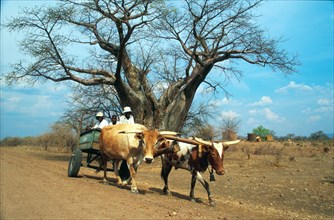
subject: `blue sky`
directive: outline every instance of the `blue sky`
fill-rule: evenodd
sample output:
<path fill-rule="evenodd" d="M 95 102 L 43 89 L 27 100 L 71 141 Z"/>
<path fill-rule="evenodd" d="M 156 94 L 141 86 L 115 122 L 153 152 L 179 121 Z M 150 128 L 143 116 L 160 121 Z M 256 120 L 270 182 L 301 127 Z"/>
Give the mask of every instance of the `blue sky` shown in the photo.
<path fill-rule="evenodd" d="M 263 16 L 258 20 L 263 27 L 268 30 L 271 35 L 275 37 L 283 36 L 287 40 L 279 45 L 292 54 L 298 54 L 301 65 L 297 67 L 298 73 L 286 76 L 279 72 L 274 72 L 270 69 L 243 64 L 239 65 L 244 74 L 239 81 L 235 79 L 225 88 L 232 96 L 227 99 L 223 94 L 215 97 L 208 96 L 214 105 L 214 109 L 217 114 L 212 123 L 220 127 L 222 117 L 236 117 L 240 122 L 239 134 L 244 136 L 254 128 L 260 125 L 274 131 L 280 136 L 284 136 L 290 133 L 306 136 L 314 132 L 321 130 L 327 133 L 333 133 L 333 111 L 334 106 L 333 87 L 333 58 L 333 31 L 334 21 L 333 8 L 333 1 L 268 1 L 256 11 Z M 16 85 L 9 87 L 1 80 L 1 138 L 8 136 L 33 136 L 42 134 L 48 131 L 50 126 L 61 116 L 67 104 L 68 96 L 68 91 L 64 85 L 49 82 L 31 87 L 24 85 Z M 15 40 L 19 40 L 19 37 L 1 30 L 1 74 L 10 71 L 10 64 L 24 57 L 20 52 Z M 1 1 L 1 24 L 9 18 L 17 15 L 19 7 L 45 3 L 45 1 L 6 1 Z M 198 97 L 203 97 L 203 93 L 199 93 Z"/>

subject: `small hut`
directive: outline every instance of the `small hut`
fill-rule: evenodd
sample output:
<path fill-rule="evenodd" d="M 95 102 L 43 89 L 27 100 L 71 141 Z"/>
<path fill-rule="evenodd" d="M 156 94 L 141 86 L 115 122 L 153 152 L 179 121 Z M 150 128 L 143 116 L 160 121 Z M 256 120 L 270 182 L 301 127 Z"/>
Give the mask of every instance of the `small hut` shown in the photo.
<path fill-rule="evenodd" d="M 256 142 L 257 135 L 253 133 L 248 133 L 247 138 L 248 141 L 252 142 Z"/>
<path fill-rule="evenodd" d="M 266 141 L 274 141 L 274 140 L 272 135 L 266 135 Z"/>

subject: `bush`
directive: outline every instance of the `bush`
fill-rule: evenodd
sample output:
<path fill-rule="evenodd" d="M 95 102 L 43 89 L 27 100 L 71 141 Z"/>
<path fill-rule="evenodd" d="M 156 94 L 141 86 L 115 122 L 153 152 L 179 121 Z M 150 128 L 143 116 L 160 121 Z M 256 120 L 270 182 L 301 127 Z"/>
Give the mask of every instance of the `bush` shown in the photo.
<path fill-rule="evenodd" d="M 78 143 L 79 138 L 77 134 L 73 130 L 70 126 L 62 123 L 56 123 L 51 127 L 52 131 L 36 137 L 27 137 L 23 138 L 17 137 L 7 137 L 0 141 L 0 146 L 34 146 L 39 147 L 45 150 L 52 148 L 57 151 L 72 151 Z"/>
<path fill-rule="evenodd" d="M 0 146 L 18 146 L 22 144 L 22 138 L 18 137 L 8 137 L 4 138 L 2 141 L 1 139 Z"/>
<path fill-rule="evenodd" d="M 266 140 L 266 137 L 269 135 L 274 136 L 274 133 L 276 133 L 272 131 L 266 128 L 265 128 L 261 125 L 259 126 L 258 127 L 253 129 L 253 133 L 257 135 L 258 136 L 260 136 L 262 140 Z"/>

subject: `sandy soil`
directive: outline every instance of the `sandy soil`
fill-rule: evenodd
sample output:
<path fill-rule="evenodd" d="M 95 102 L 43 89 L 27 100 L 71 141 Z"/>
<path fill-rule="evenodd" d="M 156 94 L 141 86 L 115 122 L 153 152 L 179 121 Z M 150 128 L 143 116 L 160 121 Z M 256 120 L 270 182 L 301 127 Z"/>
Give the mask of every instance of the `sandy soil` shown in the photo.
<path fill-rule="evenodd" d="M 227 152 L 224 163 L 228 174 L 221 176 L 215 176 L 217 181 L 209 183 L 217 204 L 216 208 L 209 206 L 206 193 L 200 184 L 196 185 L 195 193 L 196 203 L 189 202 L 190 174 L 182 170 L 171 171 L 169 186 L 173 196 L 165 196 L 162 192 L 163 182 L 160 177 L 160 158 L 150 165 L 142 164 L 139 168 L 137 177 L 140 194 L 135 195 L 130 193 L 129 188 L 118 188 L 115 184 L 109 185 L 102 185 L 102 172 L 96 175 L 93 169 L 81 167 L 78 178 L 71 178 L 67 177 L 68 162 L 70 154 L 35 151 L 19 148 L 13 148 L 1 147 L 1 219 L 334 219 L 334 195 L 333 152 L 323 153 L 321 149 L 311 156 L 300 157 L 295 150 L 293 155 L 298 156 L 276 155 L 257 155 L 245 150 Z M 109 180 L 115 182 L 114 173 L 108 173 Z M 203 175 L 209 180 L 209 172 Z"/>

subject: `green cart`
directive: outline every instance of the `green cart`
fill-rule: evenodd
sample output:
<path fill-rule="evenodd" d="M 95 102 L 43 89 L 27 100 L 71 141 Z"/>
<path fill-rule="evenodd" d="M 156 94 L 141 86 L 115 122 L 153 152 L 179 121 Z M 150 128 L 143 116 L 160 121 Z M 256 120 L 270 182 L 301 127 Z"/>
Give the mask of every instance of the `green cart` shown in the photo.
<path fill-rule="evenodd" d="M 99 145 L 99 138 L 101 131 L 100 129 L 93 129 L 80 134 L 79 144 L 74 150 L 69 161 L 68 170 L 68 177 L 75 177 L 78 175 L 81 165 L 89 168 L 98 169 L 100 166 L 101 157 Z M 119 174 L 123 180 L 130 178 L 130 173 L 125 160 L 122 161 L 119 171 Z M 82 164 L 83 160 L 83 153 L 87 154 L 86 162 Z M 114 171 L 114 168 L 108 168 L 107 171 Z M 114 161 L 110 161 L 114 166 Z"/>
<path fill-rule="evenodd" d="M 80 136 L 79 144 L 74 150 L 69 161 L 68 172 L 68 176 L 71 177 L 76 177 L 79 171 L 81 166 L 85 166 L 91 168 L 97 169 L 99 168 L 94 161 L 100 161 L 101 153 L 100 155 L 99 145 L 99 141 L 100 129 L 95 129 L 82 133 Z M 87 153 L 87 157 L 86 162 L 84 165 L 82 162 L 82 155 L 83 153 Z"/>

